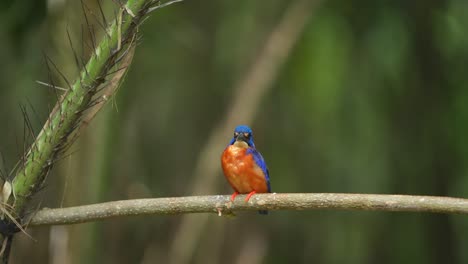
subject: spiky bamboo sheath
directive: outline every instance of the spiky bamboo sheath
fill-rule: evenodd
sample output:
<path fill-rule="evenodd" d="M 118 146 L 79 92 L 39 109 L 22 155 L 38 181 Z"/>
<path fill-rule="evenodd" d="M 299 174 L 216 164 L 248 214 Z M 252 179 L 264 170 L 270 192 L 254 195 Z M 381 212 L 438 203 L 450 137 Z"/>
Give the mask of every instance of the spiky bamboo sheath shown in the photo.
<path fill-rule="evenodd" d="M 126 45 L 131 41 L 135 35 L 137 27 L 140 23 L 148 10 L 155 2 L 151 0 L 129 0 L 126 5 L 122 8 L 121 19 L 116 18 L 108 28 L 106 33 L 101 41 L 97 46 L 88 62 L 81 71 L 79 77 L 57 103 L 44 126 L 25 156 L 22 166 L 17 173 L 13 181 L 13 190 L 14 198 L 10 198 L 9 202 L 13 205 L 16 214 L 21 215 L 24 209 L 27 200 L 31 198 L 43 183 L 54 162 L 58 159 L 69 142 L 74 130 L 80 126 L 80 119 L 84 111 L 89 108 L 94 95 L 101 84 L 105 81 L 105 77 L 113 67 L 116 61 Z"/>

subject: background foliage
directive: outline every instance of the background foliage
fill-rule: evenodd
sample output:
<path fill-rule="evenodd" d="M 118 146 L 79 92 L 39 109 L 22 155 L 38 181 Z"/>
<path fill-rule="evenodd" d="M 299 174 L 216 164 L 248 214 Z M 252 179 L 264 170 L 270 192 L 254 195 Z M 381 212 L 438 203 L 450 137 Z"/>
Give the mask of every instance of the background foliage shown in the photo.
<path fill-rule="evenodd" d="M 332 1 L 321 1 L 271 88 L 258 107 L 253 127 L 257 146 L 269 163 L 274 192 L 330 192 L 393 193 L 468 197 L 468 140 L 468 96 L 466 66 L 468 59 L 468 3 L 464 1 Z M 192 185 L 198 180 L 192 177 L 200 151 L 214 128 L 221 122 L 235 93 L 234 88 L 263 47 L 266 37 L 278 23 L 291 1 L 189 1 L 159 10 L 144 24 L 132 67 L 116 98 L 82 135 L 69 156 L 55 168 L 43 190 L 36 198 L 38 205 L 50 207 L 68 206 L 131 198 L 180 196 L 191 195 Z M 400 213 L 311 211 L 307 212 L 273 212 L 267 217 L 246 213 L 233 219 L 210 216 L 197 241 L 190 263 L 397 263 L 468 263 L 468 222 L 464 216 Z M 76 78 L 77 70 L 67 36 L 67 30 L 80 53 L 86 57 L 90 50 L 83 43 L 90 43 L 90 37 L 83 28 L 85 24 L 80 1 L 9 1 L 0 2 L 0 150 L 4 159 L 1 165 L 3 172 L 11 169 L 23 151 L 23 120 L 19 105 L 26 105 L 36 131 L 40 129 L 56 99 L 52 90 L 36 84 L 35 80 L 49 81 L 44 55 L 49 56 L 70 80 Z M 166 263 L 173 258 L 171 246 L 182 217 L 170 216 L 117 219 L 100 223 L 28 230 L 37 242 L 19 234 L 15 240 L 12 253 L 12 263 L 24 263 L 33 259 L 41 263 Z M 231 193 L 219 169 L 217 192 L 200 194 Z M 102 1 L 108 19 L 113 18 L 116 5 L 113 1 Z M 96 0 L 84 1 L 90 12 L 98 16 Z M 95 18 L 93 24 L 97 38 L 101 33 Z M 210 146 L 221 152 L 226 145 Z"/>

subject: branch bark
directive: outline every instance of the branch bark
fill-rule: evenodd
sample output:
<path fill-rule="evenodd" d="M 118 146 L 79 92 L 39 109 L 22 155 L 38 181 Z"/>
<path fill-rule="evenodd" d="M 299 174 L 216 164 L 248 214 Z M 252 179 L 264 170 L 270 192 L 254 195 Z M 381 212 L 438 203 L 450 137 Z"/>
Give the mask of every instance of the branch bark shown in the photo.
<path fill-rule="evenodd" d="M 159 215 L 176 215 L 192 213 L 216 213 L 220 215 L 232 214 L 237 211 L 276 210 L 319 210 L 330 209 L 339 210 L 421 212 L 456 214 L 468 214 L 468 199 L 447 197 L 399 195 L 361 194 L 327 193 L 275 193 L 271 194 L 255 194 L 248 203 L 244 202 L 245 195 L 239 195 L 233 204 L 229 195 L 201 196 L 194 196 L 167 198 L 161 198 L 126 200 L 73 207 L 52 209 L 43 209 L 37 212 L 31 219 L 30 226 L 76 224 L 126 216 Z"/>

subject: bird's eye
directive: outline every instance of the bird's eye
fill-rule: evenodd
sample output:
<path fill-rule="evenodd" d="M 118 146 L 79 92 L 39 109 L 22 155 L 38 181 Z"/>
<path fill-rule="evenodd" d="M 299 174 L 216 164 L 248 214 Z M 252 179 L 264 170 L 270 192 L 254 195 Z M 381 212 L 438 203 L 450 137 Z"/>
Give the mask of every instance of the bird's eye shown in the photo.
<path fill-rule="evenodd" d="M 249 137 L 250 139 L 250 133 L 243 133 L 244 137 L 248 139 Z"/>
<path fill-rule="evenodd" d="M 238 132 L 234 132 L 234 137 L 236 137 L 240 134 Z"/>

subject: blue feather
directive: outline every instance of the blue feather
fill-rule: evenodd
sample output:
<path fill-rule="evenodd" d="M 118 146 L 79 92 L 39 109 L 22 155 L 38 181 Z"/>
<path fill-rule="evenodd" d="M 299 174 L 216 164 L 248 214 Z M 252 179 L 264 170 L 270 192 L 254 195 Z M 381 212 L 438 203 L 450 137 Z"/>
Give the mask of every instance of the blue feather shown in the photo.
<path fill-rule="evenodd" d="M 267 183 L 268 191 L 269 192 L 271 192 L 270 179 L 269 175 L 269 171 L 263 157 L 262 156 L 255 148 L 248 148 L 247 153 L 248 154 L 252 154 L 255 162 L 262 170 Z"/>
<path fill-rule="evenodd" d="M 245 125 L 240 125 L 235 128 L 234 132 L 241 133 L 248 133 L 251 135 L 248 142 L 247 143 L 249 146 L 255 148 L 255 145 L 253 139 L 253 132 L 251 128 Z M 233 138 L 230 143 L 231 146 L 235 141 L 235 138 Z"/>

